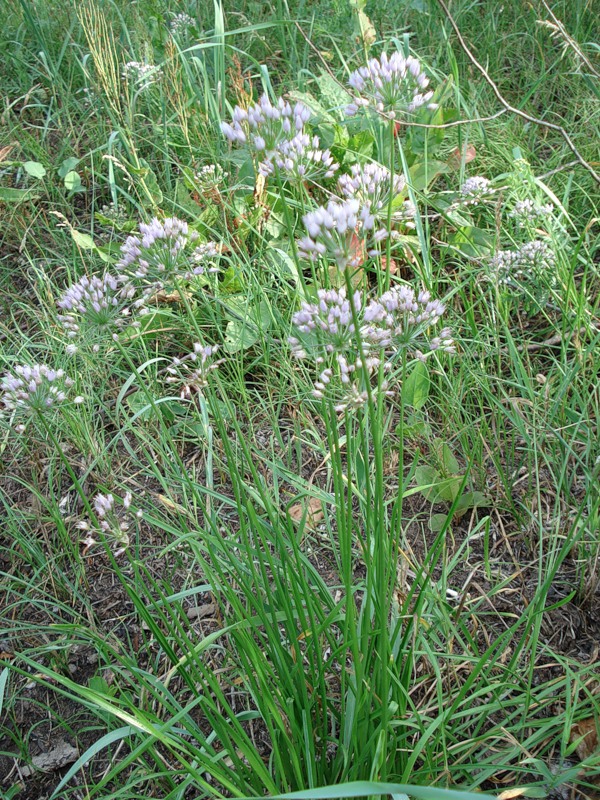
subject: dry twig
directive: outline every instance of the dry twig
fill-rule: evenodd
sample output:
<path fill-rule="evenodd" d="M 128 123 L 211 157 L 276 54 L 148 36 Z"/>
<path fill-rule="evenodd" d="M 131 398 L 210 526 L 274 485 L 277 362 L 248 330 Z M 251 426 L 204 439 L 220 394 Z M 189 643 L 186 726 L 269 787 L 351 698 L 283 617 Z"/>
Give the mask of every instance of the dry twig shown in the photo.
<path fill-rule="evenodd" d="M 570 149 L 576 157 L 578 162 L 591 174 L 600 185 L 600 176 L 586 160 L 580 154 L 568 133 L 559 125 L 536 118 L 510 105 L 505 99 L 485 68 L 477 60 L 466 43 L 457 24 L 443 0 L 437 0 L 442 8 L 455 32 L 461 46 L 470 60 L 482 75 L 491 88 L 499 102 L 503 105 L 504 109 L 524 119 L 533 124 L 553 130 L 561 134 Z"/>

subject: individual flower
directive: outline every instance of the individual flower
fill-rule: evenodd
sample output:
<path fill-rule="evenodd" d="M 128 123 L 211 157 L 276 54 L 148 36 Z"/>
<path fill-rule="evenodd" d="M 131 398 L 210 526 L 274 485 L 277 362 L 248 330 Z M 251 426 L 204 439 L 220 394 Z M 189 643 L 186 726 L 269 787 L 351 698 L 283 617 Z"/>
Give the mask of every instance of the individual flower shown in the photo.
<path fill-rule="evenodd" d="M 114 540 L 116 547 L 114 551 L 115 556 L 121 555 L 129 545 L 130 541 L 129 533 L 132 523 L 142 518 L 143 513 L 140 509 L 134 514 L 130 509 L 133 495 L 128 491 L 123 498 L 121 507 L 115 506 L 115 497 L 111 494 L 97 494 L 93 501 L 93 507 L 97 521 L 97 525 L 89 520 L 81 520 L 76 527 L 88 534 L 84 542 L 86 551 L 98 542 L 94 537 L 100 533 Z"/>
<path fill-rule="evenodd" d="M 131 286 L 118 276 L 106 272 L 103 276 L 84 276 L 76 283 L 70 286 L 57 302 L 57 306 L 63 313 L 58 315 L 58 319 L 70 339 L 77 337 L 87 339 L 96 339 L 108 332 L 112 333 L 130 323 L 128 301 L 132 293 Z M 69 354 L 74 352 L 71 347 Z"/>
<path fill-rule="evenodd" d="M 479 176 L 474 176 L 466 180 L 460 187 L 460 194 L 462 202 L 468 205 L 474 205 L 483 202 L 491 197 L 494 191 L 490 182 L 487 178 Z"/>
<path fill-rule="evenodd" d="M 443 329 L 437 337 L 431 337 L 430 329 L 439 322 L 445 311 L 445 306 L 440 300 L 432 298 L 428 290 L 422 290 L 417 293 L 412 287 L 405 285 L 397 285 L 373 300 L 365 307 L 363 336 L 366 341 L 389 352 L 392 356 L 402 350 L 409 350 L 422 358 L 422 351 L 444 350 L 451 353 L 455 351 L 449 329 Z"/>
<path fill-rule="evenodd" d="M 195 342 L 192 352 L 181 358 L 175 358 L 167 369 L 169 377 L 165 380 L 169 383 L 182 385 L 180 395 L 182 399 L 191 397 L 193 393 L 200 393 L 208 384 L 210 373 L 215 370 L 223 363 L 224 359 L 215 360 L 214 357 L 219 349 L 219 345 L 204 345 Z"/>
<path fill-rule="evenodd" d="M 138 89 L 146 89 L 161 78 L 162 74 L 162 69 L 158 66 L 154 66 L 143 62 L 131 61 L 123 65 L 122 74 L 123 79 L 128 83 L 133 85 Z"/>
<path fill-rule="evenodd" d="M 163 287 L 165 283 L 178 277 L 184 277 L 190 272 L 189 267 L 193 256 L 191 250 L 198 238 L 198 233 L 189 229 L 188 223 L 177 218 L 167 218 L 161 221 L 154 217 L 150 223 L 140 223 L 139 234 L 129 236 L 121 248 L 121 257 L 116 266 L 124 272 L 124 278 L 139 278 L 153 289 Z"/>
<path fill-rule="evenodd" d="M 6 373 L 0 381 L 0 398 L 4 407 L 8 411 L 22 411 L 32 413 L 44 413 L 56 407 L 69 400 L 69 391 L 74 385 L 74 380 L 66 375 L 63 369 L 55 370 L 43 364 L 17 365 L 12 373 Z M 71 401 L 77 404 L 83 402 L 83 398 L 78 396 Z"/>
<path fill-rule="evenodd" d="M 195 25 L 193 18 L 183 11 L 179 13 L 175 14 L 170 23 L 170 31 L 172 36 L 177 37 L 182 37 L 186 35 L 191 27 Z"/>
<path fill-rule="evenodd" d="M 553 204 L 537 205 L 531 198 L 515 202 L 513 209 L 510 211 L 509 216 L 514 219 L 519 227 L 525 227 L 529 225 L 535 225 L 541 220 L 551 215 L 553 211 Z"/>
<path fill-rule="evenodd" d="M 405 189 L 406 181 L 402 175 L 394 175 L 392 180 L 389 170 L 381 165 L 374 162 L 363 166 L 356 164 L 352 166 L 350 175 L 342 175 L 338 180 L 338 188 L 343 197 L 357 199 L 362 206 L 367 206 L 371 215 L 378 220 L 387 222 L 387 218 L 390 202 Z M 405 213 L 406 209 L 403 208 L 400 213 Z"/>
<path fill-rule="evenodd" d="M 259 160 L 259 172 L 265 176 L 271 174 L 275 157 L 284 142 L 289 142 L 299 134 L 304 133 L 304 128 L 311 116 L 311 111 L 301 102 L 292 105 L 281 97 L 274 106 L 265 93 L 258 102 L 246 110 L 238 106 L 234 108 L 232 122 L 221 122 L 221 129 L 226 138 L 233 143 L 246 144 Z"/>
<path fill-rule="evenodd" d="M 333 260 L 341 270 L 348 267 L 355 268 L 362 262 L 366 248 L 370 246 L 369 255 L 374 255 L 378 252 L 376 244 L 384 239 L 387 235 L 385 228 L 375 228 L 376 219 L 367 205 L 363 205 L 356 199 L 352 198 L 341 201 L 332 199 L 325 207 L 321 207 L 304 215 L 303 222 L 308 234 L 297 242 L 299 255 L 314 261 L 322 257 Z"/>
<path fill-rule="evenodd" d="M 383 52 L 380 59 L 374 58 L 369 60 L 366 65 L 351 73 L 348 83 L 354 92 L 353 102 L 346 107 L 345 113 L 349 116 L 355 115 L 360 107 L 370 107 L 391 119 L 407 114 L 411 114 L 421 107 L 426 105 L 432 109 L 438 106 L 429 102 L 433 96 L 433 91 L 427 91 L 429 81 L 418 60 L 410 56 L 405 58 L 398 50 L 389 57 Z"/>

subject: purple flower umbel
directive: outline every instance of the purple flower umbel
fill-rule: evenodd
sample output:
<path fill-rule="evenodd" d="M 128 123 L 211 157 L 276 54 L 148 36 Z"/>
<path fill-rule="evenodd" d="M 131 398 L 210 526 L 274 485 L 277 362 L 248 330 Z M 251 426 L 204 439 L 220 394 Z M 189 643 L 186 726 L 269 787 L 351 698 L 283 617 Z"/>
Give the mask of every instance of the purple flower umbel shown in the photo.
<path fill-rule="evenodd" d="M 410 56 L 406 58 L 399 52 L 395 52 L 388 58 L 387 53 L 382 53 L 381 58 L 370 59 L 366 65 L 351 73 L 348 82 L 354 93 L 354 100 L 346 109 L 346 115 L 355 115 L 360 107 L 370 107 L 392 119 L 415 112 L 420 107 L 426 105 L 431 108 L 435 107 L 430 101 L 434 93 L 427 90 L 429 79 L 423 71 L 418 60 Z"/>
<path fill-rule="evenodd" d="M 44 413 L 68 400 L 68 390 L 74 386 L 74 380 L 66 375 L 63 369 L 55 370 L 43 364 L 33 365 L 17 365 L 12 373 L 6 373 L 0 382 L 0 398 L 6 410 Z M 75 397 L 72 402 L 79 403 L 84 399 L 80 397 Z"/>
<path fill-rule="evenodd" d="M 57 317 L 70 338 L 89 336 L 94 339 L 106 332 L 112 333 L 127 324 L 129 312 L 127 305 L 132 289 L 118 276 L 106 272 L 102 277 L 92 276 L 84 276 L 76 283 L 70 286 L 57 302 L 57 306 L 63 313 Z"/>
<path fill-rule="evenodd" d="M 299 311 L 294 314 L 292 321 L 298 333 L 288 339 L 294 357 L 302 359 L 312 359 L 320 372 L 314 384 L 313 395 L 316 399 L 330 398 L 334 403 L 334 408 L 339 411 L 360 406 L 366 402 L 372 377 L 381 367 L 385 373 L 392 373 L 395 359 L 400 352 L 408 352 L 414 357 L 424 359 L 423 350 L 455 352 L 449 328 L 445 328 L 434 336 L 431 330 L 440 320 L 445 310 L 444 305 L 424 290 L 417 293 L 409 286 L 399 285 L 364 304 L 358 291 L 348 298 L 345 289 L 317 291 L 317 303 L 303 302 Z M 388 382 L 380 379 L 373 389 L 389 394 Z"/>

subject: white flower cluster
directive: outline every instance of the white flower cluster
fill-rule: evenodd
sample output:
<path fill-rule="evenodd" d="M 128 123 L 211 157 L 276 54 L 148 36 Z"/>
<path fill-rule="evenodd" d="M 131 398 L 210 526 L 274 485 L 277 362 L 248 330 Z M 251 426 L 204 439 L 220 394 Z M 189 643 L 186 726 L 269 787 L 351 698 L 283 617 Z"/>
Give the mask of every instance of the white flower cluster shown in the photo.
<path fill-rule="evenodd" d="M 500 251 L 492 258 L 490 263 L 498 283 L 516 285 L 521 278 L 536 278 L 554 268 L 556 259 L 554 253 L 546 242 L 539 240 L 534 240 L 524 244 L 516 250 L 506 250 Z"/>
<path fill-rule="evenodd" d="M 517 201 L 510 213 L 509 216 L 516 220 L 518 227 L 524 227 L 538 223 L 539 221 L 552 215 L 553 209 L 552 204 L 538 205 L 531 199 L 526 199 L 521 201 Z"/>
<path fill-rule="evenodd" d="M 220 189 L 228 176 L 228 174 L 220 164 L 210 164 L 202 167 L 195 175 L 195 179 L 197 183 L 199 190 L 203 192 L 208 192 Z"/>
<path fill-rule="evenodd" d="M 94 537 L 98 532 L 114 540 L 116 547 L 114 551 L 115 558 L 120 555 L 128 548 L 130 541 L 129 532 L 133 521 L 142 519 L 143 513 L 140 509 L 134 514 L 130 510 L 133 495 L 128 491 L 123 498 L 122 509 L 115 508 L 115 497 L 111 494 L 104 495 L 99 493 L 93 500 L 93 508 L 97 518 L 98 528 L 90 520 L 82 520 L 77 523 L 77 528 L 88 534 L 83 542 L 86 551 L 98 542 Z"/>
<path fill-rule="evenodd" d="M 74 339 L 88 344 L 93 342 L 92 351 L 99 352 L 102 340 L 114 339 L 122 328 L 129 325 L 139 328 L 140 322 L 131 316 L 131 310 L 141 314 L 148 313 L 148 298 L 167 287 L 177 286 L 179 280 L 188 280 L 195 276 L 218 271 L 217 262 L 221 254 L 220 248 L 215 242 L 198 243 L 198 235 L 185 221 L 175 218 L 167 218 L 161 221 L 155 218 L 148 223 L 141 223 L 137 234 L 129 236 L 121 248 L 121 257 L 117 263 L 120 274 L 105 273 L 101 276 L 83 277 L 68 288 L 56 303 L 61 312 L 57 318 L 71 341 L 66 351 L 70 356 L 78 352 Z"/>
<path fill-rule="evenodd" d="M 204 345 L 195 342 L 193 351 L 182 358 L 175 358 L 167 369 L 170 375 L 166 380 L 170 383 L 180 384 L 182 387 L 180 393 L 182 399 L 191 397 L 195 393 L 199 393 L 207 386 L 210 373 L 215 370 L 223 363 L 224 359 L 215 360 L 214 357 L 219 349 L 219 345 Z"/>
<path fill-rule="evenodd" d="M 343 196 L 357 200 L 363 206 L 367 206 L 371 216 L 378 220 L 386 221 L 390 202 L 405 189 L 406 183 L 404 176 L 395 175 L 392 180 L 389 170 L 381 165 L 373 162 L 363 166 L 356 164 L 352 166 L 350 175 L 342 175 L 338 180 L 338 189 Z M 401 211 L 394 214 L 393 218 L 407 218 L 414 215 L 414 207 L 411 203 L 409 208 L 405 203 Z"/>
<path fill-rule="evenodd" d="M 183 11 L 179 13 L 175 14 L 170 23 L 170 31 L 173 37 L 181 37 L 186 35 L 191 27 L 195 25 L 193 18 Z"/>
<path fill-rule="evenodd" d="M 158 66 L 154 66 L 143 62 L 131 61 L 125 64 L 122 69 L 122 76 L 125 81 L 133 84 L 139 89 L 143 89 L 147 88 L 159 80 L 162 75 L 162 69 Z"/>
<path fill-rule="evenodd" d="M 124 271 L 126 277 L 131 276 L 159 284 L 173 276 L 185 277 L 191 256 L 188 247 L 195 243 L 199 235 L 188 227 L 188 223 L 177 218 L 167 218 L 161 221 L 154 217 L 150 223 L 140 223 L 139 234 L 129 236 L 121 248 L 121 257 L 117 264 L 118 268 Z"/>
<path fill-rule="evenodd" d="M 350 267 L 355 268 L 361 264 L 366 251 L 370 255 L 375 255 L 378 251 L 374 245 L 387 237 L 387 231 L 383 228 L 375 229 L 376 220 L 368 205 L 363 205 L 355 198 L 344 200 L 332 200 L 326 205 L 306 214 L 302 219 L 308 235 L 297 242 L 299 254 L 315 262 L 321 257 L 331 258 L 340 270 Z"/>
<path fill-rule="evenodd" d="M 31 413 L 44 413 L 68 400 L 68 390 L 74 386 L 74 380 L 66 375 L 63 369 L 55 370 L 42 363 L 32 365 L 16 365 L 13 373 L 5 373 L 0 382 L 0 398 L 4 407 L 8 411 L 23 411 Z M 76 404 L 83 403 L 83 397 L 77 396 L 71 401 Z M 17 426 L 18 432 L 22 432 L 24 426 Z"/>
<path fill-rule="evenodd" d="M 318 137 L 310 137 L 304 128 L 312 116 L 307 106 L 300 102 L 292 105 L 281 97 L 274 106 L 266 95 L 262 95 L 258 103 L 251 106 L 247 111 L 238 106 L 234 109 L 232 123 L 221 122 L 221 131 L 231 143 L 246 144 L 259 160 L 258 169 L 260 174 L 266 177 L 270 175 L 278 168 L 286 179 L 313 180 L 332 176 L 339 166 L 334 161 L 329 150 L 321 150 Z"/>
<path fill-rule="evenodd" d="M 92 277 L 84 276 L 77 282 L 69 287 L 57 302 L 57 306 L 64 312 L 57 317 L 70 339 L 91 334 L 93 338 L 110 329 L 119 329 L 129 322 L 129 310 L 127 302 L 133 293 L 133 288 L 118 276 L 106 273 L 101 277 Z"/>
<path fill-rule="evenodd" d="M 428 89 L 429 81 L 418 60 L 410 56 L 405 58 L 398 50 L 388 57 L 384 51 L 379 59 L 375 58 L 369 60 L 366 65 L 351 73 L 348 83 L 355 93 L 352 103 L 347 106 L 345 112 L 349 116 L 356 114 L 361 107 L 371 107 L 391 119 L 407 114 L 413 113 L 422 106 L 427 106 L 432 110 L 438 106 L 430 102 L 434 93 Z"/>
<path fill-rule="evenodd" d="M 359 291 L 348 298 L 345 288 L 318 291 L 316 303 L 304 302 L 292 320 L 299 334 L 288 339 L 294 357 L 303 359 L 312 358 L 320 370 L 312 395 L 318 399 L 326 397 L 333 399 L 336 411 L 353 408 L 365 402 L 368 397 L 366 381 L 382 365 L 385 372 L 390 372 L 396 357 L 401 351 L 407 351 L 419 358 L 425 358 L 422 350 L 454 353 L 454 345 L 449 328 L 445 328 L 436 336 L 430 336 L 430 329 L 438 323 L 445 310 L 444 305 L 423 289 L 417 294 L 410 286 L 396 286 L 364 305 Z M 389 394 L 388 385 L 385 381 L 378 385 L 378 390 Z"/>
<path fill-rule="evenodd" d="M 490 181 L 486 178 L 481 176 L 474 176 L 466 180 L 460 187 L 460 193 L 462 201 L 466 204 L 474 205 L 483 202 L 488 199 L 493 195 L 494 191 Z"/>
<path fill-rule="evenodd" d="M 300 181 L 316 181 L 333 177 L 339 166 L 334 160 L 329 149 L 321 150 L 319 138 L 315 136 L 311 138 L 305 133 L 299 133 L 291 139 L 282 141 L 279 145 L 273 160 L 276 167 L 289 179 L 296 179 Z M 262 165 L 264 170 L 274 171 L 272 162 L 268 161 Z"/>

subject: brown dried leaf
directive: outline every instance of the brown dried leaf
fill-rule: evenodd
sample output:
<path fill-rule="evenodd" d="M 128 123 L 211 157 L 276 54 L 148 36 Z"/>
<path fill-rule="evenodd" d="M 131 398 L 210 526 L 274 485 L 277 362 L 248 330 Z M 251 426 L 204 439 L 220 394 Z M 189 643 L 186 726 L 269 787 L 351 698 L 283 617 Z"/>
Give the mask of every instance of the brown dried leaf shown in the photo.
<path fill-rule="evenodd" d="M 2 148 L 0 148 L 0 162 L 2 162 L 6 160 L 11 152 L 14 146 L 14 145 L 11 144 L 6 146 Z"/>
<path fill-rule="evenodd" d="M 502 792 L 498 795 L 497 800 L 513 800 L 513 798 L 520 797 L 525 793 L 526 789 L 525 787 L 518 787 L 512 789 L 506 790 Z"/>
<path fill-rule="evenodd" d="M 574 724 L 571 729 L 570 738 L 571 743 L 578 741 L 576 749 L 579 759 L 584 760 L 598 753 L 600 746 L 598 735 L 598 727 L 594 718 L 590 718 Z"/>
<path fill-rule="evenodd" d="M 451 169 L 459 169 L 463 161 L 464 156 L 464 164 L 469 163 L 475 159 L 477 154 L 475 147 L 469 144 L 464 152 L 460 148 L 456 148 L 446 162 Z"/>
<path fill-rule="evenodd" d="M 189 608 L 186 613 L 189 620 L 199 620 L 214 616 L 217 609 L 216 603 L 209 603 L 200 606 Z"/>
<path fill-rule="evenodd" d="M 49 772 L 57 770 L 75 761 L 79 756 L 79 751 L 69 743 L 63 740 L 59 740 L 53 749 L 35 756 L 31 760 L 31 766 L 22 767 L 21 773 L 25 776 L 31 775 L 37 770 L 45 772 Z"/>
<path fill-rule="evenodd" d="M 313 530 L 319 522 L 324 518 L 324 514 L 320 498 L 310 497 L 307 503 L 307 497 L 296 503 L 288 509 L 288 515 L 295 523 L 300 523 L 306 513 L 306 527 Z"/>
<path fill-rule="evenodd" d="M 392 276 L 398 274 L 399 268 L 397 262 L 393 259 L 390 258 L 389 267 L 389 271 Z M 384 271 L 388 271 L 387 257 L 382 255 L 381 259 L 382 265 Z"/>

